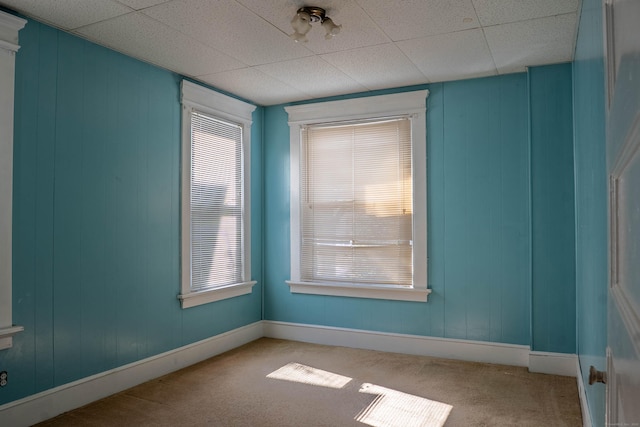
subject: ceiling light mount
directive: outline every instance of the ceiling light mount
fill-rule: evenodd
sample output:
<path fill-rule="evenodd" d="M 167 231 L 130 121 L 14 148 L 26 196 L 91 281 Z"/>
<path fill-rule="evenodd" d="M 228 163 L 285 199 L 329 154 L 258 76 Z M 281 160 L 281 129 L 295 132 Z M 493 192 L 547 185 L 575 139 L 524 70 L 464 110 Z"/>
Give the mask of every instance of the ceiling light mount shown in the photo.
<path fill-rule="evenodd" d="M 326 15 L 326 11 L 322 8 L 313 6 L 306 6 L 298 9 L 297 14 L 304 13 L 309 14 L 311 22 L 321 22 L 325 19 Z"/>
<path fill-rule="evenodd" d="M 341 31 L 341 25 L 336 25 L 326 14 L 325 9 L 314 6 L 305 6 L 298 9 L 291 23 L 291 24 L 295 32 L 289 36 L 297 42 L 308 42 L 306 35 L 312 28 L 312 23 L 320 22 L 326 32 L 325 39 L 331 39 Z"/>

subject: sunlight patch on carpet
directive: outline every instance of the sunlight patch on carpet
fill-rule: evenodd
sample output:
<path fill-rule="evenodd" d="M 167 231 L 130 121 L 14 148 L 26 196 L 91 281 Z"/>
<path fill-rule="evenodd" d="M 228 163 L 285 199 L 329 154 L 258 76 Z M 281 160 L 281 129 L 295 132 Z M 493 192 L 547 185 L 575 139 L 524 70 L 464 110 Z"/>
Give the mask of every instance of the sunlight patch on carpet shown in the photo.
<path fill-rule="evenodd" d="M 453 407 L 447 404 L 412 395 L 373 384 L 365 383 L 359 388 L 361 393 L 378 395 L 371 404 L 355 417 L 356 421 L 375 427 L 440 427 L 444 425 Z"/>
<path fill-rule="evenodd" d="M 338 389 L 342 388 L 351 381 L 351 378 L 298 363 L 292 362 L 267 375 L 267 378 L 277 379 L 313 385 Z"/>

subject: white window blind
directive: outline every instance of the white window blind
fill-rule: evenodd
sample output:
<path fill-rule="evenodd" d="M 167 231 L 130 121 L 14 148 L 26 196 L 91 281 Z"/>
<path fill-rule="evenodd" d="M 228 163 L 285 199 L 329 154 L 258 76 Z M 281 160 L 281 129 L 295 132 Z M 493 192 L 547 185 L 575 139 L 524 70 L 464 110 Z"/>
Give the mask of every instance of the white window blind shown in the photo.
<path fill-rule="evenodd" d="M 194 111 L 191 115 L 191 184 L 190 188 L 191 242 L 191 291 L 198 291 L 243 282 L 243 188 L 242 129 L 240 125 L 228 122 Z"/>
<path fill-rule="evenodd" d="M 302 130 L 301 162 L 300 166 L 301 184 L 300 210 L 301 216 L 301 250 L 300 271 L 302 280 L 314 282 L 344 282 L 354 284 L 380 284 L 412 287 L 413 281 L 412 250 L 413 199 L 412 182 L 412 154 L 411 119 L 406 117 L 304 126 Z"/>

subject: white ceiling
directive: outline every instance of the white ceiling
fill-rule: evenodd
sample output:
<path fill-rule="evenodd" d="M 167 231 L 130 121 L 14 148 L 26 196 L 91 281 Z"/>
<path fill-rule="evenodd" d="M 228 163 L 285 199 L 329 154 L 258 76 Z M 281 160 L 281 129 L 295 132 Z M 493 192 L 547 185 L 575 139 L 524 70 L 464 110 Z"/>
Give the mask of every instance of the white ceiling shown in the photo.
<path fill-rule="evenodd" d="M 519 72 L 530 66 L 571 61 L 573 57 L 580 0 L 193 0 L 0 0 L 0 5 L 128 55 L 193 78 L 261 105 L 268 105 L 378 89 Z M 316 23 L 308 35 L 309 43 L 297 43 L 287 36 L 293 32 L 290 22 L 299 7 L 312 5 L 324 8 L 335 23 L 343 25 L 341 33 L 331 40 L 325 40 L 324 30 Z"/>

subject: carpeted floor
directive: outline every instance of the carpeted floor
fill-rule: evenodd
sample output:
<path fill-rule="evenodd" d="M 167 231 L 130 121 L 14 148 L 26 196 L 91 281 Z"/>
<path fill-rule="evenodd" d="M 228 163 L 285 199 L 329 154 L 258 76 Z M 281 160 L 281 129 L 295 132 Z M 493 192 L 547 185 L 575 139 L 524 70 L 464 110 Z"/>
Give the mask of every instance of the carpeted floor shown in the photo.
<path fill-rule="evenodd" d="M 262 338 L 246 345 L 195 365 L 122 392 L 39 424 L 45 426 L 297 426 L 373 426 L 380 427 L 453 426 L 583 426 L 575 378 L 530 373 L 524 368 L 458 361 Z"/>

